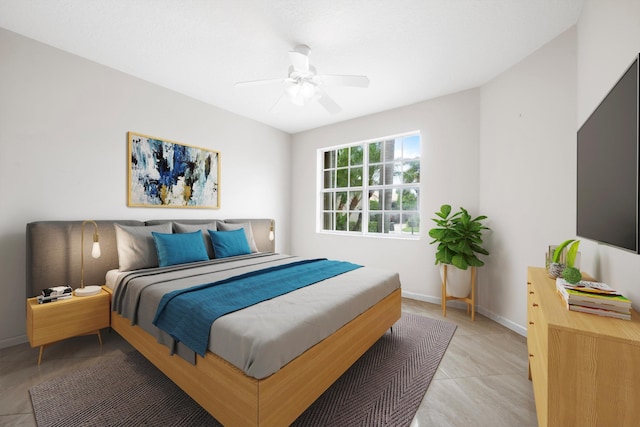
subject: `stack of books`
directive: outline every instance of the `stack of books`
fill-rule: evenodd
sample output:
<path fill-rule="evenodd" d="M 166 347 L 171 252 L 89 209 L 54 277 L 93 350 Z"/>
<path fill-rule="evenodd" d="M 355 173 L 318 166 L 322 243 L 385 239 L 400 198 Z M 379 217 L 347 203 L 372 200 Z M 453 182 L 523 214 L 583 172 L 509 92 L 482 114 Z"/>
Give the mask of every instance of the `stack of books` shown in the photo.
<path fill-rule="evenodd" d="M 72 288 L 69 286 L 59 286 L 47 288 L 42 290 L 41 295 L 36 296 L 39 304 L 53 302 L 59 300 L 67 299 L 71 298 L 72 294 Z"/>
<path fill-rule="evenodd" d="M 588 281 L 581 281 L 576 284 L 571 284 L 561 278 L 556 278 L 556 289 L 565 302 L 568 309 L 570 310 L 629 320 L 631 319 L 631 301 L 609 286 L 605 283 Z"/>

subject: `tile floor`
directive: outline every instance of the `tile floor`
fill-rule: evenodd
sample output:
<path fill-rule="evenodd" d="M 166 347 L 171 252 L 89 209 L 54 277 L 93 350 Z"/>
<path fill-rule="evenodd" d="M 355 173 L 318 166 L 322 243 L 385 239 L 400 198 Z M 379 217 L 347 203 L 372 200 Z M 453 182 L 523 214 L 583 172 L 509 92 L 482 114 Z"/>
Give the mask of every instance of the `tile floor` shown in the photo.
<path fill-rule="evenodd" d="M 437 372 L 419 408 L 411 427 L 437 426 L 516 427 L 537 426 L 535 406 L 531 382 L 527 378 L 528 369 L 526 339 L 481 315 L 477 315 L 473 323 L 464 311 L 448 307 L 446 320 L 456 323 L 458 327 Z M 46 348 L 41 365 L 37 366 L 38 349 L 32 349 L 27 343 L 0 350 L 0 426 L 36 426 L 28 390 L 34 385 L 132 349 L 117 333 L 107 330 L 102 330 L 103 346 L 99 346 L 96 335 L 73 338 Z M 443 320 L 439 305 L 407 299 L 403 299 L 403 311 Z"/>

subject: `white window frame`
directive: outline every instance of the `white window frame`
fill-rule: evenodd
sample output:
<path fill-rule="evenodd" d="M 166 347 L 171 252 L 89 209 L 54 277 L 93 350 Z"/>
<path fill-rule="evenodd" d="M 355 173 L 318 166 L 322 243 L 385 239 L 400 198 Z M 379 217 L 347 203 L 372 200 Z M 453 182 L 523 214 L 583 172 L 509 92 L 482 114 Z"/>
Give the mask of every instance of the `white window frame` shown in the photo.
<path fill-rule="evenodd" d="M 411 214 L 417 215 L 420 223 L 421 187 L 421 182 L 369 185 L 369 169 L 371 165 L 369 159 L 369 144 L 377 142 L 381 142 L 413 136 L 418 136 L 420 140 L 420 155 L 418 159 L 422 170 L 422 154 L 423 140 L 420 131 L 412 131 L 393 135 L 327 147 L 319 148 L 317 152 L 317 175 L 316 232 L 323 234 L 332 234 L 346 236 L 363 236 L 380 238 L 419 239 L 421 235 L 419 227 L 414 233 L 401 231 L 389 232 L 369 231 L 370 210 L 369 199 L 363 194 L 360 211 L 362 216 L 361 231 L 341 230 L 335 230 L 336 225 L 334 221 L 332 230 L 324 230 L 324 213 L 329 212 L 336 212 L 335 199 L 332 209 L 325 209 L 325 202 L 324 197 L 325 193 L 347 192 L 354 191 L 368 193 L 372 191 L 395 190 L 401 194 L 403 189 L 413 189 L 418 188 L 418 197 L 416 209 L 404 210 L 403 209 L 390 211 L 400 215 Z M 324 163 L 325 153 L 358 146 L 363 147 L 362 180 L 362 185 L 341 187 L 324 188 L 324 176 L 325 172 Z M 338 171 L 337 158 L 336 165 L 330 170 Z M 384 215 L 385 211 L 383 208 L 380 212 Z M 385 164 L 384 158 L 379 163 Z M 403 156 L 403 161 L 409 160 Z M 352 166 L 348 164 L 347 171 Z M 347 226 L 350 221 L 347 217 Z M 397 162 L 394 157 L 393 163 Z M 332 178 L 337 180 L 337 176 Z"/>

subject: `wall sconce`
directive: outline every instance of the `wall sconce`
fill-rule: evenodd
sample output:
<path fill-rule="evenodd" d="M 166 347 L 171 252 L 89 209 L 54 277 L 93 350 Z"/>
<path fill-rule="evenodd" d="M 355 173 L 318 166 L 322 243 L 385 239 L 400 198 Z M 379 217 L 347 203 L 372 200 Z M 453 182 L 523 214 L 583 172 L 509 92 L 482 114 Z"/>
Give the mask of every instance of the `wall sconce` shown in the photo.
<path fill-rule="evenodd" d="M 92 223 L 94 227 L 93 242 L 91 253 L 93 258 L 99 258 L 101 254 L 99 242 L 99 237 L 97 223 L 92 220 L 86 220 L 82 222 L 81 231 L 81 277 L 80 288 L 75 289 L 75 296 L 88 296 L 95 295 L 101 292 L 101 287 L 96 285 L 86 286 L 84 284 L 84 229 L 86 223 Z"/>
<path fill-rule="evenodd" d="M 274 220 L 271 220 L 269 235 L 268 237 L 270 241 L 273 241 L 275 237 L 274 230 Z"/>

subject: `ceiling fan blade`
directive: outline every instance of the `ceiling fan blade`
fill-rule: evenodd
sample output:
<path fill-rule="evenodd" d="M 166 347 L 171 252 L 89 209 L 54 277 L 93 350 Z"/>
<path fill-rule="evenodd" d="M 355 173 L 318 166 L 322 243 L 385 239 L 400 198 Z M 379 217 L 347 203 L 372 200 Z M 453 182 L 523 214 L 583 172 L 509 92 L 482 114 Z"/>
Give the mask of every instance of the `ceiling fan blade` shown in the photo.
<path fill-rule="evenodd" d="M 357 75 L 317 75 L 316 78 L 328 85 L 342 86 L 361 87 L 365 88 L 369 86 L 369 80 L 367 76 Z"/>
<path fill-rule="evenodd" d="M 285 97 L 286 96 L 285 93 L 282 93 L 278 99 L 276 101 L 270 108 L 269 111 L 272 112 L 275 110 L 276 110 L 276 108 Z"/>
<path fill-rule="evenodd" d="M 233 85 L 236 87 L 246 87 L 262 85 L 269 84 L 278 83 L 282 83 L 288 80 L 287 78 L 278 78 L 276 79 L 267 79 L 248 81 L 237 82 Z"/>
<path fill-rule="evenodd" d="M 299 73 L 309 73 L 309 58 L 310 48 L 305 45 L 299 45 L 293 51 L 289 51 L 290 60 L 295 71 Z"/>
<path fill-rule="evenodd" d="M 318 103 L 322 105 L 329 113 L 334 114 L 339 113 L 342 109 L 327 93 L 319 89 L 318 88 L 319 94 Z"/>

